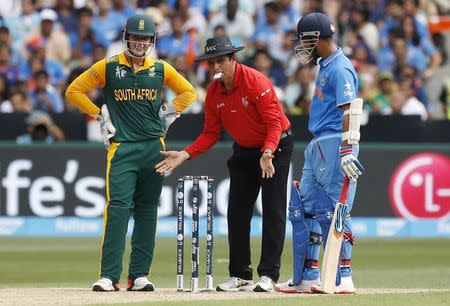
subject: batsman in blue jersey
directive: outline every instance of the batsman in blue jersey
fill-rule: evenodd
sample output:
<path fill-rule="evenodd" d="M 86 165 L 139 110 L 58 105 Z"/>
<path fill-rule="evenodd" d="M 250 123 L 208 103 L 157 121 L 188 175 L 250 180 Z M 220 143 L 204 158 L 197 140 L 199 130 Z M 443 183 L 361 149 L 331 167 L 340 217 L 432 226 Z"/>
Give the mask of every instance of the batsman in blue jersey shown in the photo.
<path fill-rule="evenodd" d="M 294 51 L 299 62 L 304 65 L 319 59 L 319 72 L 316 80 L 314 94 L 311 105 L 309 128 L 314 137 L 305 150 L 305 159 L 300 182 L 292 186 L 291 199 L 289 205 L 289 217 L 293 228 L 294 270 L 293 279 L 274 288 L 278 291 L 292 293 L 309 293 L 312 287 L 320 289 L 320 273 L 318 267 L 319 252 L 323 234 L 325 240 L 330 226 L 335 204 L 339 199 L 345 176 L 349 176 L 350 182 L 347 203 L 351 211 L 356 190 L 357 180 L 364 170 L 358 159 L 360 133 L 359 133 L 363 101 L 357 97 L 358 82 L 357 75 L 350 61 L 337 46 L 332 37 L 336 30 L 327 15 L 316 12 L 304 16 L 297 24 L 297 39 Z M 344 240 L 341 252 L 340 272 L 335 293 L 354 293 L 355 289 L 351 276 L 351 254 L 353 239 L 350 216 L 348 215 L 345 222 L 344 233 Z"/>

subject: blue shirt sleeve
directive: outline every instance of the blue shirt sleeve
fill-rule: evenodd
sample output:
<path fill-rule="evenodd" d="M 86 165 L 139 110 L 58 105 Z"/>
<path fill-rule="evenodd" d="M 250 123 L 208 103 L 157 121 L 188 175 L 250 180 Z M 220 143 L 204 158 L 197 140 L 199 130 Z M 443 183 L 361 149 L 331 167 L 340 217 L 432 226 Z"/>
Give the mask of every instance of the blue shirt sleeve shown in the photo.
<path fill-rule="evenodd" d="M 407 55 L 407 63 L 415 68 L 418 72 L 423 72 L 426 68 L 427 63 L 426 62 L 426 58 L 422 52 L 419 49 L 415 48 L 409 48 Z"/>
<path fill-rule="evenodd" d="M 421 48 L 423 51 L 427 56 L 431 56 L 437 52 L 437 50 L 433 44 L 429 39 L 423 39 L 421 42 Z"/>
<path fill-rule="evenodd" d="M 51 92 L 47 92 L 47 94 L 51 100 L 54 108 L 54 112 L 57 113 L 62 113 L 64 110 L 64 105 L 61 98 L 56 94 Z"/>
<path fill-rule="evenodd" d="M 356 76 L 353 71 L 348 68 L 342 68 L 340 67 L 334 71 L 333 80 L 334 88 L 336 99 L 337 106 L 340 106 L 349 103 L 354 100 L 357 96 L 357 91 L 358 85 Z"/>

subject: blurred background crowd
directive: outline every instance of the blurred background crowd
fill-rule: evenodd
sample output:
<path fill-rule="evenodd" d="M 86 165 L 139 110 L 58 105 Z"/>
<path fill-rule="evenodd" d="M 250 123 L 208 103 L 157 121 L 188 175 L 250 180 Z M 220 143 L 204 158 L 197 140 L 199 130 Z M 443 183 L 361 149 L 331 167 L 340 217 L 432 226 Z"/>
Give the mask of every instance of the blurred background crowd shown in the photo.
<path fill-rule="evenodd" d="M 450 70 L 449 66 L 450 0 L 280 0 L 276 1 L 254 0 L 2 0 L 0 8 L 0 113 L 41 111 L 46 112 L 79 112 L 64 98 L 64 92 L 69 83 L 92 64 L 103 58 L 112 56 L 122 51 L 122 29 L 127 18 L 139 12 L 149 14 L 157 24 L 158 36 L 151 56 L 167 60 L 196 87 L 198 95 L 196 102 L 187 109 L 187 113 L 201 113 L 209 80 L 206 63 L 197 63 L 193 60 L 202 53 L 206 38 L 227 33 L 234 45 L 246 45 L 245 49 L 237 54 L 239 61 L 260 71 L 271 79 L 286 113 L 292 115 L 308 114 L 317 70 L 316 65 L 300 66 L 294 58 L 292 40 L 296 34 L 296 24 L 302 16 L 314 11 L 323 11 L 331 17 L 337 29 L 336 41 L 354 64 L 360 80 L 360 96 L 364 99 L 366 114 L 381 114 L 420 115 L 423 120 L 450 119 Z M 93 101 L 102 104 L 101 90 L 89 93 Z M 165 92 L 166 98 L 171 100 L 173 93 Z"/>

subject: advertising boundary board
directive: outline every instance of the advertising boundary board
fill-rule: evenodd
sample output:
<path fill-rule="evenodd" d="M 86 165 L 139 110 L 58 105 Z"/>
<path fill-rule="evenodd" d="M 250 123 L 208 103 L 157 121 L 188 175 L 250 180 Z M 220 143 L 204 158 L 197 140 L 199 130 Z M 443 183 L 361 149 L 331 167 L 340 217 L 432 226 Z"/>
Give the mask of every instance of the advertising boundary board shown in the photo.
<path fill-rule="evenodd" d="M 45 218 L 64 217 L 72 217 L 93 218 L 101 216 L 105 202 L 105 157 L 106 153 L 101 145 L 85 143 L 67 143 L 54 145 L 30 145 L 0 144 L 0 217 L 41 217 Z M 448 158 L 450 154 L 450 144 L 401 144 L 397 145 L 376 143 L 361 143 L 360 159 L 366 169 L 364 175 L 360 178 L 352 216 L 357 217 L 398 217 L 390 204 L 389 189 L 393 175 L 401 164 L 411 156 L 428 152 Z M 211 151 L 191 161 L 187 161 L 173 173 L 165 178 L 159 209 L 159 217 L 170 217 L 175 215 L 176 201 L 175 197 L 177 178 L 186 175 L 205 175 L 213 177 L 216 183 L 217 199 L 214 214 L 218 216 L 226 217 L 229 178 L 226 162 L 231 153 L 231 142 L 218 143 Z M 299 180 L 303 161 L 303 153 L 306 143 L 296 143 L 290 170 L 289 180 Z M 444 205 L 449 198 L 435 198 L 431 204 L 431 209 L 450 209 L 450 205 Z M 438 191 L 445 196 L 448 192 L 448 172 L 441 182 L 442 188 Z M 170 142 L 170 139 L 167 143 L 168 150 L 181 149 L 188 143 Z M 255 206 L 255 215 L 261 215 L 260 199 Z M 200 203 L 200 215 L 203 216 L 206 211 L 206 205 Z M 419 195 L 419 205 L 426 205 L 425 200 Z M 187 200 L 186 217 L 191 213 Z M 205 203 L 205 197 L 200 198 L 201 203 Z M 439 186 L 438 181 L 432 186 Z"/>

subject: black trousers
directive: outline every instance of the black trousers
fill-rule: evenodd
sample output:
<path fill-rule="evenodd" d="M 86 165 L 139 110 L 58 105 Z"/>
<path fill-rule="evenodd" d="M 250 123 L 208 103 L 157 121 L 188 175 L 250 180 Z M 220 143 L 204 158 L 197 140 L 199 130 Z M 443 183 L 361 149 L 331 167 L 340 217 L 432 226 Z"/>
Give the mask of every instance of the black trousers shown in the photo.
<path fill-rule="evenodd" d="M 275 169 L 275 175 L 270 179 L 263 179 L 259 161 L 262 154 L 259 148 L 243 148 L 234 142 L 233 153 L 227 163 L 230 175 L 230 186 L 228 212 L 227 211 L 229 250 L 230 254 L 229 271 L 230 276 L 238 277 L 248 280 L 253 279 L 253 271 L 251 267 L 250 230 L 252 217 L 256 200 L 261 187 L 262 190 L 262 204 L 263 214 L 262 245 L 261 256 L 257 271 L 259 276 L 268 276 L 275 282 L 279 279 L 280 261 L 284 244 L 286 223 L 287 181 L 293 147 L 293 136 L 290 135 L 280 140 L 279 145 L 274 154 L 273 164 Z"/>

